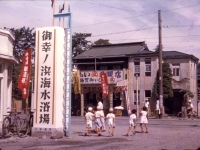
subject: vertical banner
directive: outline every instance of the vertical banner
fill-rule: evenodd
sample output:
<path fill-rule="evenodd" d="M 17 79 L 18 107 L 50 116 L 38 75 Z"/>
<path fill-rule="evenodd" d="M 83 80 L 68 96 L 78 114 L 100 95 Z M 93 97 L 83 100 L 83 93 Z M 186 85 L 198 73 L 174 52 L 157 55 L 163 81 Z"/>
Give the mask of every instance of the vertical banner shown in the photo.
<path fill-rule="evenodd" d="M 102 92 L 102 97 L 107 97 L 109 91 L 108 90 L 108 83 L 107 74 L 104 72 L 103 71 L 100 75 L 101 84 Z"/>
<path fill-rule="evenodd" d="M 31 55 L 32 51 L 30 47 L 29 49 L 25 50 L 22 62 L 22 67 L 19 78 L 18 79 L 18 88 L 22 90 L 22 96 L 25 100 L 28 96 L 28 90 L 30 78 L 31 66 Z"/>

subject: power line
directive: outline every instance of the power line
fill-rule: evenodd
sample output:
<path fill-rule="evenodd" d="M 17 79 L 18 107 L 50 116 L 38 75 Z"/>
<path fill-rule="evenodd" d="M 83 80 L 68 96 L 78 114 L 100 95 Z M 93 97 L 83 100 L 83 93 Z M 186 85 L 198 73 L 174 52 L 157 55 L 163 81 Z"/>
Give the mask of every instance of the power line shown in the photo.
<path fill-rule="evenodd" d="M 88 26 L 97 25 L 107 23 L 118 21 L 132 18 L 138 17 L 145 16 L 153 14 L 157 13 L 156 12 L 154 13 L 150 13 L 136 16 L 128 17 L 119 19 L 113 20 L 102 22 L 90 24 L 80 26 L 72 27 L 74 28 L 78 28 Z"/>

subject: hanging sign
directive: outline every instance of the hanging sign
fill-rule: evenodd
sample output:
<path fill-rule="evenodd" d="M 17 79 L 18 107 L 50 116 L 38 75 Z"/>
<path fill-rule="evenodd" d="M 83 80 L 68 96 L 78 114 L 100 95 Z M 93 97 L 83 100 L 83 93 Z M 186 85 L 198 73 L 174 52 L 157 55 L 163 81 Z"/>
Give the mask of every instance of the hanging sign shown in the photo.
<path fill-rule="evenodd" d="M 107 74 L 104 72 L 100 74 L 101 83 L 102 93 L 102 97 L 106 97 L 108 94 L 108 85 Z"/>

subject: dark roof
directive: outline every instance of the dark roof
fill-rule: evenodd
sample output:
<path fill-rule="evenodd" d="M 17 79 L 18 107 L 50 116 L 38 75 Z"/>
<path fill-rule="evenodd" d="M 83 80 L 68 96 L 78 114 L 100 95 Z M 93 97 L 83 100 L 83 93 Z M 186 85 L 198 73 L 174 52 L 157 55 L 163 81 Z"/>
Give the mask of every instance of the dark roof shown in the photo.
<path fill-rule="evenodd" d="M 189 54 L 181 53 L 183 52 L 173 51 L 163 51 L 163 56 L 187 56 Z"/>
<path fill-rule="evenodd" d="M 74 59 L 92 58 L 99 57 L 117 57 L 121 56 L 122 57 L 128 55 L 134 54 L 139 52 L 145 49 L 146 52 L 149 51 L 147 46 L 146 45 L 144 41 L 141 42 L 127 43 L 114 44 L 106 45 L 95 45 L 91 48 L 93 49 L 88 50 L 73 58 Z"/>
<path fill-rule="evenodd" d="M 163 57 L 169 57 L 173 58 L 171 57 L 182 58 L 189 57 L 194 60 L 197 61 L 199 61 L 199 59 L 193 55 L 188 54 L 176 51 L 163 51 Z"/>

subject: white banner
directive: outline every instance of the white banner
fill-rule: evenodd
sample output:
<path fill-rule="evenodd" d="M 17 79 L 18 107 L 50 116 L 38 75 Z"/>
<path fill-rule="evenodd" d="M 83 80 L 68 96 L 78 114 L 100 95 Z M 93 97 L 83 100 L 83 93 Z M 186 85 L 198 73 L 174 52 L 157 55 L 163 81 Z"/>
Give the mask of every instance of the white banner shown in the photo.
<path fill-rule="evenodd" d="M 103 72 L 107 73 L 108 81 L 109 84 L 116 84 L 118 82 L 123 80 L 124 79 L 123 76 L 123 70 L 103 70 L 105 71 L 101 70 L 103 71 L 81 71 L 80 74 L 80 83 L 83 84 L 100 84 L 100 73 Z"/>

